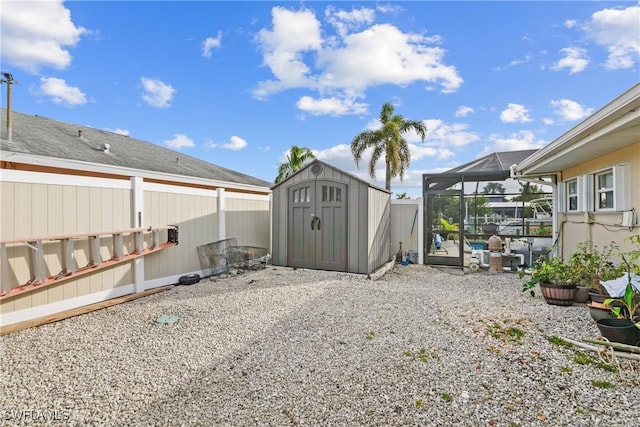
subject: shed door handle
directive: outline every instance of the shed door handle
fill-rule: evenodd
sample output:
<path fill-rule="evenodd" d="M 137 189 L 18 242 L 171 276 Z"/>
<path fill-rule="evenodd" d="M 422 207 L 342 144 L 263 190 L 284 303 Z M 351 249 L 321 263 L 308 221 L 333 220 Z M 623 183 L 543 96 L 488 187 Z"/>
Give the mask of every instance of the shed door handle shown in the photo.
<path fill-rule="evenodd" d="M 314 226 L 316 218 L 315 215 L 312 215 L 311 223 L 310 224 L 312 232 L 314 230 Z"/>
<path fill-rule="evenodd" d="M 320 230 L 321 228 L 321 221 L 319 217 L 314 218 L 317 220 L 317 230 Z"/>

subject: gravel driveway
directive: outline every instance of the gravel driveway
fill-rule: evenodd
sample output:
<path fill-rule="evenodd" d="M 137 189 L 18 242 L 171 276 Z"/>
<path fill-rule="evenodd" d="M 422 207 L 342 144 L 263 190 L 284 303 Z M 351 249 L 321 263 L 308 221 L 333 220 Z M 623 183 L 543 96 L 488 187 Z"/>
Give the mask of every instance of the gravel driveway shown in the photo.
<path fill-rule="evenodd" d="M 245 426 L 250 425 L 295 426 L 341 425 L 356 426 L 592 426 L 613 425 L 640 426 L 640 362 L 620 362 L 623 369 L 612 373 L 595 355 L 548 342 L 547 336 L 559 336 L 579 340 L 600 335 L 584 305 L 565 307 L 549 306 L 539 295 L 534 298 L 520 291 L 522 281 L 516 274 L 455 274 L 420 265 L 397 266 L 378 281 L 370 281 L 359 275 L 274 267 L 189 286 L 181 286 L 144 298 L 66 320 L 2 337 L 1 371 L 3 390 L 0 400 L 4 425 L 50 423 L 61 425 Z M 158 325 L 153 320 L 167 313 L 181 318 L 175 325 Z"/>

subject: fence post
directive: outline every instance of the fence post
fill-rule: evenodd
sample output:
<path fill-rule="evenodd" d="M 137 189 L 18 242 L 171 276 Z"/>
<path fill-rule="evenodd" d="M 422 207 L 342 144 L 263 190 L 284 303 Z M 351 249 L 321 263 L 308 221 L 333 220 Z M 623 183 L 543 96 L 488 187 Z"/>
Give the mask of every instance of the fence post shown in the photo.
<path fill-rule="evenodd" d="M 226 240 L 226 222 L 225 199 L 225 188 L 217 188 L 218 218 L 218 240 Z"/>

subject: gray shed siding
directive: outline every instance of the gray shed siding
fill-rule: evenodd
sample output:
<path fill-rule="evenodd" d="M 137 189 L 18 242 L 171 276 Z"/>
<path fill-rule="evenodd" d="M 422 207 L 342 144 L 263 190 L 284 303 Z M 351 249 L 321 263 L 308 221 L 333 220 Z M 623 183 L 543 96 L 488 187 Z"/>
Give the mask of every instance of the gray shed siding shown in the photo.
<path fill-rule="evenodd" d="M 273 229 L 272 246 L 273 265 L 288 266 L 288 247 L 289 203 L 288 196 L 290 187 L 301 183 L 321 180 L 338 182 L 347 185 L 347 272 L 365 274 L 371 273 L 389 259 L 390 235 L 390 194 L 384 190 L 376 188 L 352 175 L 319 161 L 314 161 L 292 176 L 272 188 L 273 211 L 272 225 Z M 311 171 L 313 164 L 318 164 L 322 166 L 322 172 L 316 176 Z"/>
<path fill-rule="evenodd" d="M 369 196 L 368 211 L 368 264 L 369 272 L 373 271 L 391 258 L 390 249 L 390 221 L 391 203 L 389 194 L 372 187 L 368 189 Z"/>

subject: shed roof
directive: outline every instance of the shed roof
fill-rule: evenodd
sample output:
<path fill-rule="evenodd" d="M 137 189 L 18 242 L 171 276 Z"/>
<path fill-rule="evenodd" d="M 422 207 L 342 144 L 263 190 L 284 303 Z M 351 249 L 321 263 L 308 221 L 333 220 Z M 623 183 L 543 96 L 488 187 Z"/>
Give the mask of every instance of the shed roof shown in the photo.
<path fill-rule="evenodd" d="M 152 143 L 107 131 L 79 125 L 61 122 L 35 115 L 29 115 L 12 111 L 12 139 L 8 142 L 3 128 L 3 137 L 0 141 L 0 150 L 3 160 L 10 160 L 11 153 L 15 153 L 82 162 L 147 171 L 254 186 L 269 187 L 269 182 L 238 172 L 174 151 Z M 1 117 L 6 117 L 6 109 L 0 109 Z M 108 146 L 108 150 L 103 149 Z"/>
<path fill-rule="evenodd" d="M 307 164 L 302 168 L 291 175 L 285 179 L 276 184 L 272 185 L 272 190 L 281 185 L 290 179 L 294 176 L 311 167 L 315 164 L 319 164 L 325 167 L 330 168 L 350 177 L 355 180 L 360 182 L 370 187 L 384 192 L 391 193 L 391 192 L 368 181 L 362 179 L 351 173 L 347 172 L 320 160 L 314 159 Z"/>

